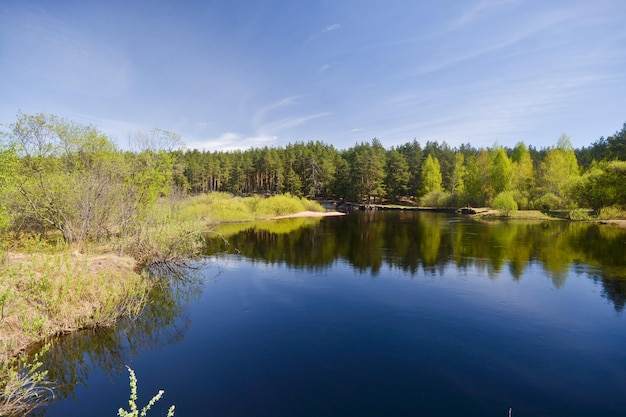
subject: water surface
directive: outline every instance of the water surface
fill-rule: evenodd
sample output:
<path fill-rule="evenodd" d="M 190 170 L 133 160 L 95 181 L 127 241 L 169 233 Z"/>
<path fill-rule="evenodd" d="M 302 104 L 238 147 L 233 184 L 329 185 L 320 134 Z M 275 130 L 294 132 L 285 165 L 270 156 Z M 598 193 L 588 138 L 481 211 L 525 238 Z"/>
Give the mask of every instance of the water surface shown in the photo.
<path fill-rule="evenodd" d="M 161 388 L 167 393 L 151 415 L 162 415 L 174 403 L 179 416 L 506 416 L 511 407 L 515 416 L 623 416 L 626 409 L 626 322 L 623 311 L 626 298 L 626 231 L 617 228 L 559 222 L 535 223 L 483 223 L 460 217 L 408 212 L 395 212 L 245 225 L 223 231 L 227 240 L 207 238 L 208 262 L 185 283 L 173 284 L 154 294 L 157 302 L 145 315 L 116 329 L 78 334 L 59 341 L 52 354 L 53 374 L 64 377 L 59 401 L 45 410 L 45 416 L 114 415 L 119 407 L 127 407 L 128 387 L 124 365 L 130 365 L 138 374 L 141 403 Z"/>

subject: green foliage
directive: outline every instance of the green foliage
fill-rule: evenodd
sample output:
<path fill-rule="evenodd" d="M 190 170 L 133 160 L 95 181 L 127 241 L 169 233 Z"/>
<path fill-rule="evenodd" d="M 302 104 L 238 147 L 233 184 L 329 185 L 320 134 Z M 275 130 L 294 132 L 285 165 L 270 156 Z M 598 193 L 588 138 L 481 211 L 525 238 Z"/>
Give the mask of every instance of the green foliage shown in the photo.
<path fill-rule="evenodd" d="M 593 165 L 582 177 L 576 180 L 571 189 L 571 193 L 574 199 L 580 204 L 593 209 L 598 212 L 605 207 L 615 205 L 621 205 L 626 206 L 626 172 L 626 161 L 611 161 Z"/>
<path fill-rule="evenodd" d="M 603 220 L 620 219 L 626 219 L 626 206 L 608 206 L 602 208 L 599 213 L 598 218 Z"/>
<path fill-rule="evenodd" d="M 145 417 L 155 403 L 161 399 L 164 393 L 163 390 L 158 391 L 140 411 L 137 406 L 137 379 L 133 370 L 129 367 L 127 367 L 130 375 L 129 380 L 130 390 L 129 405 L 129 409 L 128 411 L 121 408 L 118 411 L 118 417 Z M 167 417 L 174 417 L 175 407 L 173 404 L 168 410 Z"/>
<path fill-rule="evenodd" d="M 563 206 L 563 201 L 557 196 L 552 193 L 546 193 L 536 200 L 535 199 L 534 206 L 543 211 L 549 211 Z"/>
<path fill-rule="evenodd" d="M 410 177 L 409 166 L 407 162 L 406 157 L 396 150 L 393 150 L 388 153 L 387 160 L 387 168 L 386 166 L 387 175 L 385 181 L 387 187 L 388 197 L 394 201 L 399 196 L 403 196 L 407 194 L 409 181 Z"/>
<path fill-rule="evenodd" d="M 68 242 L 80 242 L 89 237 L 97 237 L 108 232 L 107 228 L 113 223 L 114 208 L 120 199 L 117 193 L 121 179 L 118 157 L 115 147 L 107 138 L 93 127 L 75 124 L 53 116 L 41 115 L 27 115 L 19 113 L 17 122 L 11 125 L 10 144 L 17 152 L 19 159 L 15 180 L 15 185 L 18 191 L 12 210 L 20 217 L 20 221 L 32 228 L 42 230 L 51 227 L 61 232 Z"/>
<path fill-rule="evenodd" d="M 430 192 L 424 196 L 420 200 L 420 205 L 424 207 L 454 207 L 454 196 L 449 192 L 440 190 L 436 190 Z"/>
<path fill-rule="evenodd" d="M 492 205 L 493 208 L 498 210 L 502 212 L 507 216 L 513 211 L 518 211 L 518 205 L 513 196 L 511 192 L 500 192 L 494 199 Z"/>
<path fill-rule="evenodd" d="M 464 179 L 466 175 L 467 171 L 465 164 L 465 158 L 464 154 L 460 152 L 455 154 L 454 164 L 451 179 L 451 193 L 461 197 L 465 192 L 465 186 Z"/>
<path fill-rule="evenodd" d="M 373 139 L 371 143 L 362 143 L 357 145 L 345 154 L 349 168 L 348 184 L 346 184 L 349 195 L 359 201 L 363 201 L 368 204 L 375 202 L 377 198 L 382 198 L 385 194 L 384 177 L 385 179 L 386 154 L 384 149 L 381 144 L 377 139 Z"/>
<path fill-rule="evenodd" d="M 422 166 L 421 176 L 422 190 L 421 189 L 423 196 L 433 192 L 442 190 L 442 177 L 440 165 L 438 159 L 429 154 L 424 162 Z"/>
<path fill-rule="evenodd" d="M 535 172 L 532 159 L 529 150 L 523 142 L 519 142 L 513 150 L 512 157 L 513 166 L 511 180 L 511 189 L 513 192 L 516 200 L 519 204 L 521 209 L 528 209 L 532 193 L 535 188 Z"/>
<path fill-rule="evenodd" d="M 49 383 L 47 380 L 47 371 L 42 369 L 42 364 L 41 357 L 49 350 L 49 346 L 47 345 L 31 358 L 24 355 L 10 359 L 6 358 L 2 358 L 2 362 L 0 366 L 0 415 L 5 416 L 13 416 L 26 415 L 31 411 L 54 397 L 54 392 L 48 387 Z"/>
<path fill-rule="evenodd" d="M 0 148 L 0 249 L 2 248 L 3 236 L 11 221 L 9 212 L 6 203 L 8 201 L 12 198 L 12 194 L 15 183 L 14 180 L 18 161 L 16 153 L 13 150 Z"/>
<path fill-rule="evenodd" d="M 490 152 L 489 181 L 490 191 L 494 196 L 508 190 L 510 186 L 513 167 L 512 164 L 503 147 L 495 146 Z"/>
<path fill-rule="evenodd" d="M 582 221 L 591 220 L 592 218 L 592 213 L 590 210 L 582 209 L 578 208 L 580 209 L 575 209 L 570 211 L 568 218 L 573 221 Z"/>
<path fill-rule="evenodd" d="M 258 196 L 246 197 L 237 197 L 227 193 L 218 192 L 206 194 L 183 200 L 175 210 L 179 218 L 187 221 L 198 219 L 210 223 L 256 220 L 254 219 L 273 217 L 305 211 L 314 211 L 321 212 L 326 211 L 319 203 L 287 194 L 263 198 Z"/>
<path fill-rule="evenodd" d="M 539 166 L 539 173 L 538 184 L 543 193 L 555 195 L 559 200 L 558 204 L 555 199 L 552 204 L 557 204 L 555 208 L 562 208 L 567 206 L 570 200 L 570 190 L 575 183 L 579 175 L 579 168 L 575 153 L 567 136 L 562 135 L 559 141 L 559 145 L 548 150 L 544 159 Z"/>
<path fill-rule="evenodd" d="M 475 155 L 471 155 L 468 159 L 466 173 L 464 179 L 465 190 L 466 194 L 465 198 L 468 203 L 474 206 L 482 206 L 486 204 L 490 197 L 489 178 L 489 168 L 490 164 L 489 159 L 489 154 L 487 150 L 482 149 Z"/>

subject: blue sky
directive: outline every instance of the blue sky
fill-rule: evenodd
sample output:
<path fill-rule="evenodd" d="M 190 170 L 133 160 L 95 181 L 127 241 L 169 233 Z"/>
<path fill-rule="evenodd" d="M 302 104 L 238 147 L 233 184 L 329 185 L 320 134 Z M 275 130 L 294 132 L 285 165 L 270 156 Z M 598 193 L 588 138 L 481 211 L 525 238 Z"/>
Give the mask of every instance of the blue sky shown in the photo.
<path fill-rule="evenodd" d="M 356 1 L 235 1 L 93 1 L 5 0 L 0 3 L 0 124 L 14 123 L 17 112 L 54 114 L 82 123 L 94 124 L 125 147 L 129 133 L 159 128 L 177 131 L 190 148 L 221 150 L 284 145 L 298 141 L 320 140 L 342 149 L 377 137 L 387 149 L 410 141 L 445 141 L 453 147 L 468 142 L 477 147 L 499 145 L 512 146 L 519 141 L 541 148 L 555 145 L 562 132 L 568 135 L 577 148 L 620 130 L 626 119 L 626 0 L 564 1 L 526 0 Z"/>

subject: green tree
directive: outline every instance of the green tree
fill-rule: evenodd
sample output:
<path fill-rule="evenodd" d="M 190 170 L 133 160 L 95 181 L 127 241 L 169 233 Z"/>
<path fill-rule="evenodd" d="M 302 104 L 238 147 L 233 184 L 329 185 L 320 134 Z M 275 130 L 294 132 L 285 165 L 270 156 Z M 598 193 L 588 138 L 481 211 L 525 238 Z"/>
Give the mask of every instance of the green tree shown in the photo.
<path fill-rule="evenodd" d="M 490 152 L 489 178 L 490 194 L 491 197 L 508 190 L 511 182 L 512 168 L 512 164 L 505 151 L 501 146 L 494 146 Z"/>
<path fill-rule="evenodd" d="M 539 180 L 540 192 L 542 195 L 551 194 L 557 197 L 560 202 L 556 208 L 568 206 L 569 200 L 569 192 L 571 187 L 575 182 L 579 175 L 579 168 L 575 153 L 569 139 L 566 135 L 562 135 L 559 139 L 557 146 L 547 150 L 546 155 L 539 168 Z"/>
<path fill-rule="evenodd" d="M 17 164 L 17 156 L 14 151 L 7 149 L 0 149 L 0 244 L 2 240 L 2 234 L 10 224 L 10 217 L 6 202 L 10 201 L 13 197 L 14 180 Z"/>
<path fill-rule="evenodd" d="M 422 195 L 425 195 L 431 192 L 436 191 L 442 191 L 442 177 L 441 170 L 438 159 L 429 154 L 422 166 L 421 177 L 422 191 Z"/>
<path fill-rule="evenodd" d="M 513 196 L 512 192 L 500 192 L 494 199 L 492 205 L 493 208 L 498 210 L 502 212 L 507 216 L 509 216 L 511 211 L 517 211 L 518 205 Z"/>
<path fill-rule="evenodd" d="M 385 151 L 378 139 L 373 139 L 371 143 L 362 143 L 354 147 L 352 159 L 352 176 L 356 189 L 356 196 L 368 204 L 385 195 L 384 184 L 386 159 L 385 161 Z"/>
<path fill-rule="evenodd" d="M 16 202 L 18 212 L 24 222 L 41 228 L 52 227 L 60 231 L 65 239 L 70 242 L 81 241 L 88 237 L 96 237 L 107 233 L 119 196 L 116 185 L 122 180 L 115 146 L 105 136 L 92 126 L 75 124 L 51 115 L 26 115 L 19 112 L 17 122 L 10 126 L 9 141 L 20 158 L 15 180 L 20 200 Z"/>
<path fill-rule="evenodd" d="M 421 162 L 423 158 L 423 152 L 421 146 L 417 140 L 413 140 L 412 142 L 404 144 L 397 149 L 406 159 L 408 165 L 409 173 L 408 194 L 411 196 L 416 196 L 419 194 L 421 187 L 420 181 L 421 169 Z"/>
<path fill-rule="evenodd" d="M 466 166 L 467 167 L 464 182 L 466 193 L 465 199 L 470 205 L 477 206 L 482 206 L 487 203 L 489 196 L 489 171 L 490 163 L 489 152 L 483 148 L 478 153 L 469 157 Z"/>
<path fill-rule="evenodd" d="M 583 176 L 578 179 L 572 188 L 572 193 L 578 204 L 584 207 L 588 207 L 599 213 L 601 209 L 609 206 L 618 205 L 626 208 L 626 186 L 626 161 L 605 161 L 591 167 Z"/>
<path fill-rule="evenodd" d="M 466 175 L 465 157 L 463 153 L 457 152 L 455 155 L 452 173 L 450 180 L 451 189 L 450 190 L 454 198 L 457 200 L 456 203 L 458 206 L 460 197 L 464 195 L 465 189 L 464 179 Z"/>
<path fill-rule="evenodd" d="M 534 167 L 530 153 L 527 147 L 523 142 L 519 142 L 512 151 L 512 164 L 513 162 L 511 181 L 511 189 L 515 199 L 522 208 L 528 208 L 532 193 L 535 187 Z"/>
<path fill-rule="evenodd" d="M 387 160 L 387 175 L 385 181 L 387 191 L 390 199 L 396 200 L 398 196 L 403 196 L 407 194 L 410 176 L 409 167 L 406 158 L 401 153 L 394 149 L 393 149 L 388 153 Z"/>

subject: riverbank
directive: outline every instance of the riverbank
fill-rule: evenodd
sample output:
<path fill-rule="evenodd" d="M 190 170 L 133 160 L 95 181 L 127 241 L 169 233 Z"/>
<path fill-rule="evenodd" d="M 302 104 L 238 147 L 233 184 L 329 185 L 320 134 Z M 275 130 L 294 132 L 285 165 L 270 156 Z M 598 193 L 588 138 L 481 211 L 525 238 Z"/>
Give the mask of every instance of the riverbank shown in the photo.
<path fill-rule="evenodd" d="M 98 326 L 109 326 L 115 323 L 119 317 L 138 314 L 147 302 L 147 294 L 151 284 L 144 274 L 137 270 L 137 263 L 133 258 L 109 253 L 88 255 L 66 250 L 58 253 L 7 253 L 0 269 L 0 275 L 4 278 L 0 284 L 0 305 L 1 309 L 0 324 L 0 359 L 6 361 L 31 345 L 52 336 Z"/>
<path fill-rule="evenodd" d="M 108 252 L 106 246 L 91 246 L 91 253 L 84 254 L 69 248 L 54 249 L 48 246 L 42 249 L 6 253 L 0 263 L 0 275 L 4 278 L 0 283 L 0 363 L 7 361 L 30 346 L 52 336 L 92 327 L 112 325 L 120 317 L 139 313 L 147 301 L 147 294 L 152 284 L 146 271 L 142 271 L 149 256 L 167 257 L 157 244 L 142 244 L 142 250 L 147 251 L 147 246 L 153 246 L 148 256 L 135 250 L 135 257 L 123 256 Z M 305 210 L 299 212 L 261 218 L 266 220 L 290 218 L 340 216 L 346 213 Z M 177 233 L 171 233 L 159 245 L 169 247 Z M 213 226 L 221 222 L 213 220 L 209 223 Z M 179 228 L 171 227 L 172 232 L 177 232 Z M 203 228 L 196 222 L 195 227 Z M 163 231 L 155 230 L 155 235 Z"/>
<path fill-rule="evenodd" d="M 317 203 L 289 195 L 279 195 L 266 198 L 255 196 L 243 198 L 223 193 L 183 198 L 163 199 L 153 206 L 138 223 L 129 229 L 120 229 L 118 225 L 111 225 L 108 238 L 80 242 L 69 245 L 63 241 L 58 231 L 44 230 L 41 234 L 21 233 L 0 236 L 0 243 L 13 249 L 0 253 L 0 338 L 0 415 L 22 415 L 33 406 L 32 387 L 38 386 L 43 374 L 20 353 L 52 336 L 78 331 L 82 329 L 113 325 L 120 317 L 138 315 L 150 301 L 148 295 L 152 286 L 158 279 L 147 271 L 162 273 L 172 266 L 198 255 L 202 247 L 202 235 L 218 224 L 242 220 L 277 218 L 305 212 L 304 216 L 324 215 L 324 208 Z"/>

